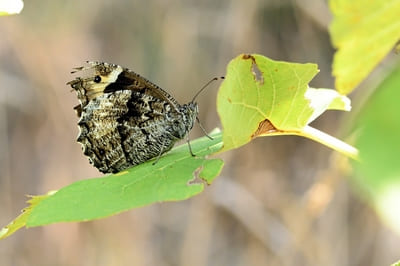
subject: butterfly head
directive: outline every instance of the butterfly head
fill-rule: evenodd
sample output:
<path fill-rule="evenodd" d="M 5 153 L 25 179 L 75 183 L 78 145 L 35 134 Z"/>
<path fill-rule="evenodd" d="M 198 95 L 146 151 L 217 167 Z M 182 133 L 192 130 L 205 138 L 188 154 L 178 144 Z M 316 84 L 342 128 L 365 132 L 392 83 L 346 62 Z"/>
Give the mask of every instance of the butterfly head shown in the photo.
<path fill-rule="evenodd" d="M 181 111 L 183 115 L 183 122 L 182 124 L 186 126 L 185 131 L 188 132 L 192 129 L 197 118 L 199 112 L 198 105 L 196 102 L 190 102 L 187 104 L 185 104 L 181 106 Z"/>

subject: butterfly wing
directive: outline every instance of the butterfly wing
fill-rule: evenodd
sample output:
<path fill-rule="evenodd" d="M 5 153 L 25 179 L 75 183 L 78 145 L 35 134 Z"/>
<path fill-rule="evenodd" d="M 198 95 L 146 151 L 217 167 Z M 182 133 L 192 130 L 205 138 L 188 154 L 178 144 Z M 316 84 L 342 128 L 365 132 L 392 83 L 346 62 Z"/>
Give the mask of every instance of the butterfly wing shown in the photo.
<path fill-rule="evenodd" d="M 76 68 L 80 71 L 88 70 L 92 71 L 89 75 L 83 78 L 79 77 L 68 83 L 77 93 L 80 105 L 75 108 L 80 118 L 78 125 L 80 129 L 78 140 L 82 145 L 84 154 L 88 156 L 91 163 L 103 173 L 118 172 L 131 166 L 136 165 L 155 157 L 171 149 L 176 141 L 187 133 L 187 128 L 183 123 L 185 114 L 180 111 L 182 107 L 166 92 L 157 86 L 134 72 L 116 65 L 104 63 L 92 62 L 89 68 Z"/>
<path fill-rule="evenodd" d="M 91 100 L 104 93 L 110 93 L 123 90 L 127 90 L 138 91 L 144 94 L 153 96 L 153 97 L 170 104 L 175 111 L 179 111 L 179 104 L 172 96 L 155 84 L 131 70 L 122 67 L 118 65 L 102 62 L 88 61 L 89 67 L 78 67 L 71 73 L 75 73 L 79 71 L 90 71 L 87 76 L 83 78 L 79 77 L 67 83 L 69 85 L 77 92 L 78 98 L 83 106 L 87 104 Z"/>

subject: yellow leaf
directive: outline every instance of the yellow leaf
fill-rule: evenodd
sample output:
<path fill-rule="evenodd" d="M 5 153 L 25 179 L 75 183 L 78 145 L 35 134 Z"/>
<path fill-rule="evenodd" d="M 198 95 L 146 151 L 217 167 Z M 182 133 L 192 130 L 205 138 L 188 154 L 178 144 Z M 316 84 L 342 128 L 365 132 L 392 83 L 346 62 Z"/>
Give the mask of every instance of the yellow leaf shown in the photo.
<path fill-rule="evenodd" d="M 333 69 L 333 74 L 336 78 L 336 89 L 342 94 L 348 94 L 366 78 L 373 69 L 389 52 L 400 38 L 400 0 L 372 0 L 368 1 L 362 0 L 330 0 L 330 6 L 334 15 L 334 19 L 330 27 L 330 31 L 333 44 L 338 50 L 334 56 Z"/>

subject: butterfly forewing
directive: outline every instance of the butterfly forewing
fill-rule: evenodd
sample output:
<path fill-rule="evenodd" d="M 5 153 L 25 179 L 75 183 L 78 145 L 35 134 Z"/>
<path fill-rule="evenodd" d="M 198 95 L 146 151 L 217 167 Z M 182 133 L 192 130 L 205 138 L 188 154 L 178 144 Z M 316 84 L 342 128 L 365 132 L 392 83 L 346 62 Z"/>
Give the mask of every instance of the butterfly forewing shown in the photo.
<path fill-rule="evenodd" d="M 156 85 L 132 71 L 117 65 L 99 62 L 89 62 L 90 66 L 77 68 L 78 71 L 90 71 L 86 77 L 79 77 L 68 83 L 76 92 L 81 105 L 75 107 L 79 118 L 78 125 L 80 129 L 78 140 L 82 145 L 83 153 L 89 157 L 89 161 L 103 173 L 115 173 L 153 158 L 157 157 L 171 149 L 176 141 L 185 137 L 192 128 L 198 114 L 197 103 L 192 103 L 181 105 L 169 94 Z"/>

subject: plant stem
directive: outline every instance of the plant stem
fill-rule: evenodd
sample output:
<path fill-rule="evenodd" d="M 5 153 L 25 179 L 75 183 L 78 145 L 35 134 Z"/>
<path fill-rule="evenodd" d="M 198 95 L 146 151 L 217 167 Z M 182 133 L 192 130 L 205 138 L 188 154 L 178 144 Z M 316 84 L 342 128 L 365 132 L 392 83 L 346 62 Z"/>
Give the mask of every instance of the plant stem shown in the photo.
<path fill-rule="evenodd" d="M 359 151 L 354 147 L 338 139 L 319 130 L 314 128 L 307 125 L 303 130 L 304 131 L 298 132 L 298 134 L 297 135 L 305 137 L 313 140 L 329 147 L 355 160 L 359 161 Z"/>
<path fill-rule="evenodd" d="M 307 125 L 303 129 L 302 131 L 282 131 L 272 132 L 259 135 L 262 136 L 267 136 L 276 135 L 274 136 L 283 135 L 295 135 L 305 137 L 313 140 L 331 148 L 355 160 L 359 161 L 359 151 L 354 147 L 342 141 L 323 132 Z"/>

